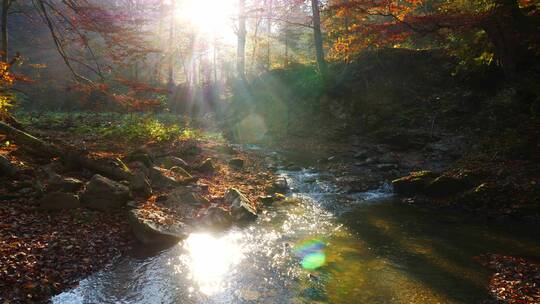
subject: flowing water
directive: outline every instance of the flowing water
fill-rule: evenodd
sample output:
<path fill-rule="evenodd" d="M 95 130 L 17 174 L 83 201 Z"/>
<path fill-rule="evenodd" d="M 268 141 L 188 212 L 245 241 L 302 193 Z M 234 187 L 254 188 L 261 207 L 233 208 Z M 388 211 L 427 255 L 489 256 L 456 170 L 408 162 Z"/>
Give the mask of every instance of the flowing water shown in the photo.
<path fill-rule="evenodd" d="M 387 186 L 372 192 L 352 194 L 340 193 L 325 174 L 306 169 L 301 171 L 280 171 L 293 189 L 292 199 L 285 203 L 277 203 L 265 210 L 254 223 L 219 234 L 194 233 L 177 245 L 153 255 L 142 257 L 125 257 L 114 265 L 83 280 L 78 287 L 53 298 L 53 303 L 61 304 L 86 303 L 476 303 L 487 297 L 486 286 L 489 275 L 472 257 L 485 253 L 514 254 L 537 257 L 540 253 L 540 240 L 527 225 L 488 224 L 475 219 L 433 210 L 428 211 L 398 203 Z"/>

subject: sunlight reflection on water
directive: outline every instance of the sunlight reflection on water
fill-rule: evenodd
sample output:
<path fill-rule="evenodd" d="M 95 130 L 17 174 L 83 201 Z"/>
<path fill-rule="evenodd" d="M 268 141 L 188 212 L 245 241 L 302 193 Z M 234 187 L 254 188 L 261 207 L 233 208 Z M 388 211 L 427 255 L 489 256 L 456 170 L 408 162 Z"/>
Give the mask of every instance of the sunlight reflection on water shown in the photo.
<path fill-rule="evenodd" d="M 184 245 L 187 253 L 179 258 L 187 265 L 190 278 L 198 287 L 201 292 L 207 295 L 212 295 L 225 289 L 225 277 L 234 270 L 234 266 L 238 264 L 244 257 L 244 249 L 240 241 L 242 233 L 229 233 L 221 237 L 217 237 L 210 234 L 202 233 L 193 233 L 185 240 Z"/>

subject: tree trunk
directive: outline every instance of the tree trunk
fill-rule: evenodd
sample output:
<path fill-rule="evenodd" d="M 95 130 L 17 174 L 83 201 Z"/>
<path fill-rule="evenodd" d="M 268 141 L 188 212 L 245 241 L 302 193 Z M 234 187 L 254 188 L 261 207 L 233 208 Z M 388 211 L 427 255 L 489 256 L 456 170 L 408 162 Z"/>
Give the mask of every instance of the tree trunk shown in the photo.
<path fill-rule="evenodd" d="M 172 89 L 174 82 L 174 41 L 175 21 L 174 19 L 175 1 L 172 1 L 171 15 L 169 35 L 169 53 L 168 80 L 168 84 Z"/>
<path fill-rule="evenodd" d="M 238 17 L 239 21 L 238 28 L 238 34 L 237 57 L 237 71 L 239 79 L 245 80 L 245 57 L 246 31 L 246 25 L 245 4 L 245 0 L 239 0 Z"/>
<path fill-rule="evenodd" d="M 324 55 L 323 42 L 321 30 L 320 16 L 319 5 L 319 0 L 311 0 L 313 17 L 314 39 L 316 55 L 317 62 L 319 70 L 323 78 L 323 81 L 327 82 L 328 76 L 328 71 L 327 66 Z"/>
<path fill-rule="evenodd" d="M 530 36 L 531 28 L 528 24 L 527 16 L 522 13 L 516 0 L 499 0 L 497 7 L 493 10 L 491 15 L 482 23 L 482 28 L 485 30 L 495 49 L 495 55 L 502 67 L 506 76 L 510 79 L 515 79 L 518 75 L 519 67 L 523 65 L 523 61 L 527 59 L 527 41 Z M 531 34 L 536 35 L 533 29 Z"/>
<path fill-rule="evenodd" d="M 257 59 L 257 55 L 258 39 L 259 41 L 258 34 L 261 19 L 259 15 L 256 21 L 253 37 L 253 44 L 251 60 L 249 70 L 251 73 L 256 74 L 255 68 L 254 67 Z"/>
<path fill-rule="evenodd" d="M 213 67 L 214 81 L 214 85 L 217 87 L 218 78 L 217 73 L 217 43 L 216 38 L 214 38 L 214 42 L 213 57 Z"/>
<path fill-rule="evenodd" d="M 1 25 L 2 29 L 1 30 L 2 34 L 1 57 L 3 62 L 7 63 L 8 61 L 8 16 L 9 8 L 11 4 L 11 0 L 3 0 L 2 7 L 2 14 Z"/>
<path fill-rule="evenodd" d="M 266 66 L 267 70 L 270 70 L 271 66 L 271 56 L 270 58 L 271 52 L 271 42 L 270 44 L 271 36 L 271 28 L 272 24 L 271 17 L 272 19 L 273 1 L 271 0 L 267 0 L 267 39 L 266 60 Z"/>

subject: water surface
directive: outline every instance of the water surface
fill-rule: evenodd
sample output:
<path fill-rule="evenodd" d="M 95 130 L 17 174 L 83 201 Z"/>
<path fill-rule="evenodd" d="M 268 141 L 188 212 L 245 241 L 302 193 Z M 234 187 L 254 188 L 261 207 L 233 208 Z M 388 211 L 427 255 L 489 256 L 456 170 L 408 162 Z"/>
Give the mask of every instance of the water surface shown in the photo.
<path fill-rule="evenodd" d="M 53 298 L 53 304 L 76 303 L 475 303 L 487 297 L 486 286 L 489 274 L 472 258 L 483 253 L 496 253 L 539 256 L 540 244 L 532 228 L 525 225 L 503 223 L 499 224 L 487 223 L 471 217 L 434 210 L 423 210 L 402 204 L 392 196 L 388 187 L 364 193 L 341 194 L 324 175 L 312 170 L 297 171 L 281 171 L 293 188 L 293 200 L 271 206 L 260 215 L 257 221 L 244 228 L 235 228 L 220 234 L 194 233 L 187 240 L 154 255 L 143 257 L 127 257 L 105 270 L 97 273 L 82 281 L 78 287 Z"/>

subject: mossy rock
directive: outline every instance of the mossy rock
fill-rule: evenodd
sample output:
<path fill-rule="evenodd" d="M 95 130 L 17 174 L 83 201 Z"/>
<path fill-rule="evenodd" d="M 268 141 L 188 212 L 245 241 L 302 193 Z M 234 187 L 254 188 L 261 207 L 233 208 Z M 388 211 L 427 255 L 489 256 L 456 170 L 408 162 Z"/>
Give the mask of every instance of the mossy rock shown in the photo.
<path fill-rule="evenodd" d="M 455 176 L 450 176 L 444 175 L 438 177 L 432 181 L 426 186 L 424 190 L 425 194 L 430 196 L 437 197 L 441 197 L 454 195 L 467 190 L 471 188 L 472 186 L 466 178 Z"/>
<path fill-rule="evenodd" d="M 395 193 L 402 195 L 412 195 L 417 194 L 423 192 L 427 185 L 437 178 L 438 174 L 430 171 L 417 171 L 415 172 L 411 172 L 408 176 L 402 177 L 392 181 L 393 188 Z"/>

